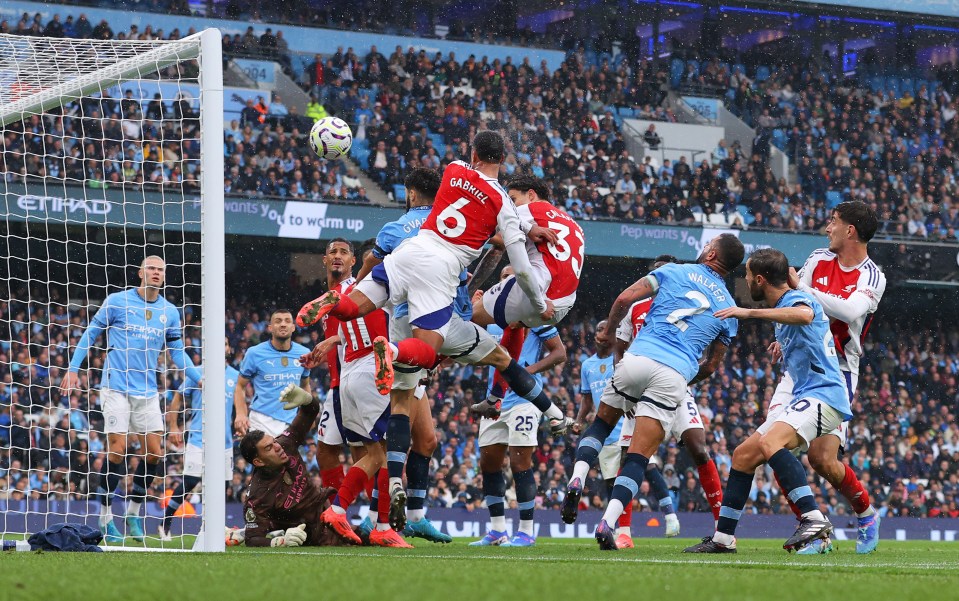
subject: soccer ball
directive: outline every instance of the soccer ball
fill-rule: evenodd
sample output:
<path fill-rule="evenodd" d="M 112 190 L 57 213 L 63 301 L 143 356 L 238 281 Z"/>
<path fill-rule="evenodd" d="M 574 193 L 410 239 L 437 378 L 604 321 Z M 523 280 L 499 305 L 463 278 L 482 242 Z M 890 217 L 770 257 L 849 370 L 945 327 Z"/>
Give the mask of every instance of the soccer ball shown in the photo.
<path fill-rule="evenodd" d="M 226 546 L 238 546 L 243 544 L 245 540 L 245 529 L 241 528 L 237 528 L 225 527 L 225 540 Z"/>
<path fill-rule="evenodd" d="M 334 117 L 325 117 L 314 124 L 310 132 L 309 141 L 314 152 L 319 156 L 329 160 L 335 160 L 348 153 L 353 141 L 353 134 L 348 124 L 341 119 Z"/>

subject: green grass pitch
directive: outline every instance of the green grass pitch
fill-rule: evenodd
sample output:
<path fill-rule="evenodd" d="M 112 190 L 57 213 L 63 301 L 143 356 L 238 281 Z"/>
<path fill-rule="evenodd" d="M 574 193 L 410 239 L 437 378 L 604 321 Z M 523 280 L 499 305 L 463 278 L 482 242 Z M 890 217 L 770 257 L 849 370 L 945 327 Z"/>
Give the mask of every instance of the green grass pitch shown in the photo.
<path fill-rule="evenodd" d="M 898 601 L 914 599 L 925 601 L 959 599 L 959 545 L 952 543 L 894 542 L 884 540 L 874 555 L 856 556 L 853 541 L 837 543 L 837 551 L 830 556 L 795 556 L 782 551 L 779 540 L 740 540 L 738 555 L 703 556 L 680 553 L 693 539 L 637 539 L 637 549 L 601 553 L 591 540 L 541 539 L 533 549 L 470 548 L 462 538 L 444 547 L 413 538 L 414 550 L 366 548 L 231 549 L 222 554 L 114 552 L 101 554 L 7 553 L 0 557 L 0 600 L 100 601 L 152 599 L 175 601 L 298 600 L 448 601 L 487 600 L 585 600 L 629 599 L 637 601 L 787 600 Z"/>

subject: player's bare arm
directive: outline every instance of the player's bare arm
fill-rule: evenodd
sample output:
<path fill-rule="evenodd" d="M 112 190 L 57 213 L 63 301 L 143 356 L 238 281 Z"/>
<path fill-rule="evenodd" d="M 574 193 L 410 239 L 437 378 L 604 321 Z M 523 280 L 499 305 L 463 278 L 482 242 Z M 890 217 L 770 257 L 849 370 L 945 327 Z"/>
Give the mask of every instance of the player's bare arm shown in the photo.
<path fill-rule="evenodd" d="M 178 447 L 182 446 L 183 442 L 182 429 L 179 425 L 179 418 L 183 404 L 183 396 L 180 391 L 176 391 L 167 409 L 166 417 L 167 431 L 170 443 Z"/>
<path fill-rule="evenodd" d="M 758 319 L 786 325 L 804 326 L 812 323 L 814 316 L 813 309 L 806 305 L 799 305 L 791 307 L 752 309 L 739 307 L 730 307 L 713 313 L 717 318 L 724 319 L 732 318 L 743 319 Z"/>
<path fill-rule="evenodd" d="M 342 343 L 342 340 L 338 333 L 317 344 L 311 352 L 303 355 L 299 359 L 303 367 L 308 369 L 312 369 L 321 365 L 326 362 L 328 352 L 338 345 Z"/>
<path fill-rule="evenodd" d="M 528 238 L 535 243 L 556 244 L 559 239 L 557 234 L 553 230 L 534 224 L 527 233 Z"/>
<path fill-rule="evenodd" d="M 364 279 L 371 272 L 373 268 L 384 262 L 382 259 L 378 258 L 371 252 L 367 252 L 363 259 L 363 263 L 356 277 L 356 281 L 358 282 Z"/>
<path fill-rule="evenodd" d="M 246 388 L 249 382 L 243 375 L 238 376 L 234 394 L 234 407 L 236 415 L 234 422 L 234 429 L 237 435 L 241 436 L 245 435 L 249 428 L 249 407 L 246 400 Z"/>
<path fill-rule="evenodd" d="M 597 340 L 606 343 L 611 343 L 615 336 L 616 327 L 626 316 L 633 303 L 654 296 L 658 289 L 658 284 L 653 276 L 647 275 L 620 293 L 611 307 L 605 330 L 597 333 Z"/>
<path fill-rule="evenodd" d="M 578 410 L 574 423 L 572 427 L 574 433 L 579 434 L 583 431 L 588 423 L 589 417 L 593 411 L 594 405 L 594 401 L 591 393 L 587 392 L 582 394 L 583 399 Z"/>
<path fill-rule="evenodd" d="M 556 336 L 544 342 L 544 347 L 547 352 L 540 360 L 527 367 L 526 370 L 532 374 L 538 374 L 553 368 L 566 362 L 567 358 L 567 354 L 566 349 L 559 336 Z"/>
<path fill-rule="evenodd" d="M 713 341 L 707 349 L 704 359 L 700 362 L 700 366 L 699 370 L 695 376 L 689 383 L 691 385 L 695 384 L 711 376 L 719 366 L 723 360 L 728 350 L 728 345 L 717 339 Z"/>
<path fill-rule="evenodd" d="M 502 242 L 502 237 L 499 233 L 489 240 L 491 245 L 484 250 L 474 271 L 468 287 L 471 298 L 489 278 L 496 269 L 500 262 L 505 251 L 505 247 Z"/>

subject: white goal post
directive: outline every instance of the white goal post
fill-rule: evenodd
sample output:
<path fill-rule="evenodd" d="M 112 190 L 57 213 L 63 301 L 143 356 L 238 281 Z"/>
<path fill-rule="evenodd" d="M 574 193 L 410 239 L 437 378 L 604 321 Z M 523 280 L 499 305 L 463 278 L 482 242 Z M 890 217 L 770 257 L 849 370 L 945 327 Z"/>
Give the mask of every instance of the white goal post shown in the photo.
<path fill-rule="evenodd" d="M 0 417 L 9 418 L 9 437 L 0 439 L 0 533 L 6 541 L 65 521 L 98 527 L 96 466 L 109 448 L 104 431 L 115 417 L 105 414 L 102 383 L 111 360 L 105 358 L 111 326 L 130 331 L 131 325 L 106 325 L 104 336 L 90 342 L 90 351 L 80 369 L 80 386 L 63 396 L 59 387 L 82 334 L 108 296 L 140 285 L 139 265 L 147 255 L 161 255 L 166 261 L 166 285 L 159 291 L 178 311 L 186 357 L 202 357 L 202 511 L 170 541 L 161 542 L 157 529 L 163 522 L 158 500 L 148 493 L 140 514 L 146 536 L 134 541 L 128 531 L 111 549 L 224 551 L 226 479 L 224 439 L 228 436 L 225 373 L 225 290 L 222 34 L 214 28 L 177 40 L 135 41 L 48 38 L 0 34 L 0 196 L 4 202 L 0 238 L 6 256 L 0 257 L 0 323 L 10 324 L 0 329 Z M 148 383 L 154 373 L 163 412 L 175 384 L 184 378 L 168 345 L 156 365 L 124 378 Z M 146 459 L 146 450 L 134 448 L 121 469 L 131 469 L 116 500 L 137 500 L 135 466 Z M 163 436 L 161 465 L 172 466 L 172 482 L 184 467 L 183 451 Z M 136 430 L 132 420 L 127 431 L 155 432 L 148 408 L 139 418 L 152 425 Z M 171 330 L 165 313 L 158 323 L 169 343 Z M 155 314 L 148 305 L 142 312 L 148 329 Z M 159 487 L 166 472 L 160 469 L 153 486 Z M 118 513 L 115 525 L 123 525 L 126 515 Z M 23 445 L 25 431 L 33 442 Z"/>

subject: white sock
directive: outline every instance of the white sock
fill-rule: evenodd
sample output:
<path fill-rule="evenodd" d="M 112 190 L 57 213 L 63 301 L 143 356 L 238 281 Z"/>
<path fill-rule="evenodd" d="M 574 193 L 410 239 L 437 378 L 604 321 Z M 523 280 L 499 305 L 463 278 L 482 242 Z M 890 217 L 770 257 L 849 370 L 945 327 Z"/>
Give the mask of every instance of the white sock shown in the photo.
<path fill-rule="evenodd" d="M 735 537 L 732 535 L 723 533 L 716 531 L 713 536 L 712 540 L 727 547 L 735 545 Z"/>
<path fill-rule="evenodd" d="M 624 506 L 621 501 L 612 498 L 609 502 L 603 517 L 607 524 L 615 524 L 623 512 Z"/>
<path fill-rule="evenodd" d="M 402 477 L 390 477 L 388 486 L 389 490 L 388 494 L 392 493 L 395 488 L 403 488 Z"/>
<path fill-rule="evenodd" d="M 113 520 L 113 516 L 112 509 L 110 505 L 102 505 L 102 503 L 100 507 L 99 524 L 102 527 L 106 527 Z"/>
<path fill-rule="evenodd" d="M 498 532 L 506 532 L 506 520 L 505 516 L 491 516 L 491 529 Z"/>
<path fill-rule="evenodd" d="M 616 532 L 616 536 L 625 535 L 631 537 L 631 527 L 626 526 L 628 527 L 617 527 Z"/>
<path fill-rule="evenodd" d="M 584 483 L 586 477 L 589 471 L 589 466 L 588 462 L 584 461 L 577 461 L 574 466 L 573 472 L 570 478 L 570 482 L 574 479 L 579 478 L 581 484 Z"/>
<path fill-rule="evenodd" d="M 395 358 L 398 354 L 398 346 L 394 343 L 389 341 L 389 345 L 392 350 L 393 357 Z"/>
<path fill-rule="evenodd" d="M 859 518 L 863 518 L 871 516 L 877 513 L 875 509 L 871 504 L 864 512 L 856 514 Z"/>
<path fill-rule="evenodd" d="M 142 503 L 135 501 L 129 501 L 127 508 L 126 514 L 128 515 L 139 516 Z"/>
<path fill-rule="evenodd" d="M 338 505 L 334 504 L 330 506 L 334 512 L 335 513 L 341 515 L 345 515 L 347 510 Z"/>
<path fill-rule="evenodd" d="M 550 403 L 550 406 L 545 413 L 546 417 L 549 419 L 563 419 L 564 415 L 560 409 L 554 404 Z"/>
<path fill-rule="evenodd" d="M 520 524 L 519 531 L 528 535 L 531 537 L 534 535 L 534 520 L 520 520 Z"/>
<path fill-rule="evenodd" d="M 375 526 L 376 531 L 386 531 L 391 529 L 391 527 L 389 523 L 383 523 L 377 522 Z"/>
<path fill-rule="evenodd" d="M 407 509 L 407 513 L 406 511 L 408 521 L 417 522 L 421 520 L 425 519 L 425 509 Z"/>
<path fill-rule="evenodd" d="M 822 521 L 826 521 L 825 517 L 819 509 L 816 509 L 811 511 L 803 513 L 802 518 L 806 519 L 810 519 Z"/>

